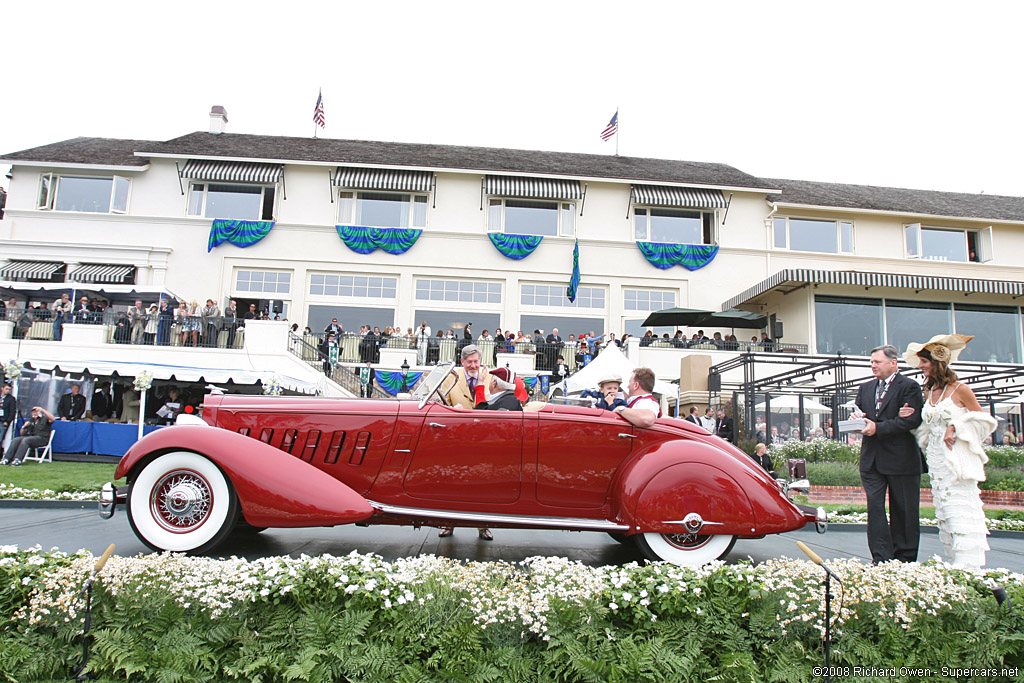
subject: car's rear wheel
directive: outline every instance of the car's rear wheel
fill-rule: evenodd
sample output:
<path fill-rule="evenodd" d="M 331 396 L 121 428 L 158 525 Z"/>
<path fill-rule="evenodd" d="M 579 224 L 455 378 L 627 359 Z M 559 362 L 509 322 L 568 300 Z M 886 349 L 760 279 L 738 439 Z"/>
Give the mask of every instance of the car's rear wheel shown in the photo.
<path fill-rule="evenodd" d="M 194 452 L 177 451 L 158 456 L 144 466 L 132 483 L 128 499 L 127 511 L 130 523 L 137 536 L 153 550 L 198 553 L 212 549 L 226 539 L 238 522 L 239 508 L 237 497 L 228 478 L 213 461 Z"/>
<path fill-rule="evenodd" d="M 680 533 L 675 534 L 646 533 L 634 535 L 635 541 L 642 554 L 649 560 L 661 560 L 682 566 L 699 566 L 724 557 L 730 552 L 736 541 L 735 535 L 715 535 Z"/>

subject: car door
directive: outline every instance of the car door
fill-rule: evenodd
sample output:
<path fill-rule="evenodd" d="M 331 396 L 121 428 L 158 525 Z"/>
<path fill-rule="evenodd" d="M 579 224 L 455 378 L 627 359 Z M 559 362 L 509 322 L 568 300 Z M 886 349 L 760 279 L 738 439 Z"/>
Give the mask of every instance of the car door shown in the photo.
<path fill-rule="evenodd" d="M 524 413 L 514 411 L 462 410 L 434 403 L 427 409 L 417 446 L 405 475 L 403 487 L 406 494 L 413 497 L 437 501 L 485 503 L 512 503 L 520 498 L 522 487 L 523 426 Z"/>
<path fill-rule="evenodd" d="M 537 485 L 537 501 L 544 505 L 574 508 L 598 508 L 606 503 L 611 480 L 618 468 L 632 450 L 633 428 L 627 421 L 609 412 L 592 409 L 577 409 L 574 414 L 544 413 L 539 414 Z"/>

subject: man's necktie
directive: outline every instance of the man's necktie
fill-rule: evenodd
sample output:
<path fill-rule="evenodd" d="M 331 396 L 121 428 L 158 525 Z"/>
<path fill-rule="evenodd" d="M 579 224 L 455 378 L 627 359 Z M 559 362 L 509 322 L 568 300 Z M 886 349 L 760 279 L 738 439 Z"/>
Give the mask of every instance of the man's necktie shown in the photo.
<path fill-rule="evenodd" d="M 886 390 L 887 384 L 885 380 L 880 380 L 876 389 L 876 400 L 875 402 L 876 416 L 880 409 Z"/>
<path fill-rule="evenodd" d="M 469 376 L 467 380 L 471 395 L 475 392 L 475 387 L 477 383 L 477 378 Z"/>

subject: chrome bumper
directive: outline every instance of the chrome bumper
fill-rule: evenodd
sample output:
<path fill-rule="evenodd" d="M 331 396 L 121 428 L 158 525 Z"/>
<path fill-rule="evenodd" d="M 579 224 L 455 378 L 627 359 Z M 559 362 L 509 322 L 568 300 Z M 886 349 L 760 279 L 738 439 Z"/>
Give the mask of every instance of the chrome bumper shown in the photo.
<path fill-rule="evenodd" d="M 824 534 L 828 529 L 827 511 L 823 508 L 797 504 L 797 506 L 804 514 L 807 523 L 814 522 L 816 530 L 819 534 Z"/>
<path fill-rule="evenodd" d="M 98 510 L 100 517 L 104 519 L 108 519 L 112 517 L 118 504 L 126 504 L 129 486 L 119 487 L 114 486 L 112 482 L 107 482 L 101 486 Z"/>

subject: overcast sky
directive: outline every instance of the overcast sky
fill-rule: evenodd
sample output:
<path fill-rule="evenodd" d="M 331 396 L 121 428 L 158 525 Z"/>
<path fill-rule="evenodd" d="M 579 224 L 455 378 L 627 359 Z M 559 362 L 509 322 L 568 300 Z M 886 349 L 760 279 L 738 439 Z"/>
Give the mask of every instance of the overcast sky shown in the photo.
<path fill-rule="evenodd" d="M 5 3 L 2 14 L 5 66 L 0 99 L 0 154 L 79 136 L 164 140 L 207 127 L 210 105 L 223 104 L 229 115 L 228 132 L 311 137 L 316 94 L 322 86 L 327 122 L 323 137 L 614 154 L 616 141 L 602 142 L 598 136 L 618 106 L 620 113 L 619 154 L 726 163 L 758 176 L 1024 196 L 1021 69 L 1024 2 L 643 2 L 531 2 L 214 2 L 73 2 L 52 1 Z"/>

